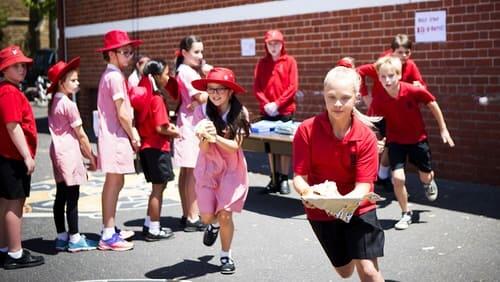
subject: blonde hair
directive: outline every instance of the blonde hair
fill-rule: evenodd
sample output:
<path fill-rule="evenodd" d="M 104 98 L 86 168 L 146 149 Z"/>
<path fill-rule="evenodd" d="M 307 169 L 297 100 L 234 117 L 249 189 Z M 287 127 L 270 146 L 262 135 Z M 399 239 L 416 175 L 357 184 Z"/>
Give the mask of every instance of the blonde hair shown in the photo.
<path fill-rule="evenodd" d="M 324 87 L 325 89 L 330 85 L 336 81 L 352 81 L 352 87 L 355 98 L 359 99 L 360 94 L 361 79 L 359 75 L 354 68 L 347 68 L 342 66 L 338 66 L 330 70 L 327 74 L 324 80 Z M 373 129 L 376 129 L 374 123 L 380 121 L 382 117 L 371 116 L 367 116 L 363 114 L 355 107 L 353 107 L 353 115 L 357 118 L 364 124 L 368 126 Z"/>
<path fill-rule="evenodd" d="M 383 66 L 390 66 L 395 70 L 396 74 L 401 75 L 402 71 L 402 65 L 401 61 L 398 57 L 388 55 L 390 56 L 385 56 L 378 59 L 375 64 L 375 68 L 377 72 L 378 74 Z"/>

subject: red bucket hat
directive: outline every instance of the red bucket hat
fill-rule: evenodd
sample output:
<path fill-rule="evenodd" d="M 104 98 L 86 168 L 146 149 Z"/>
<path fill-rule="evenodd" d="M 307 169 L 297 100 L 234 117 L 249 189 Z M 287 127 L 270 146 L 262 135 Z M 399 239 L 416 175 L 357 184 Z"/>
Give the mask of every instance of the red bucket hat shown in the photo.
<path fill-rule="evenodd" d="M 48 79 L 49 79 L 51 83 L 47 90 L 48 93 L 52 93 L 57 89 L 57 85 L 60 79 L 67 73 L 71 70 L 78 68 L 80 64 L 80 57 L 77 57 L 66 63 L 63 61 L 59 61 L 48 70 Z"/>
<path fill-rule="evenodd" d="M 126 31 L 120 30 L 112 30 L 108 32 L 107 32 L 104 37 L 104 47 L 97 49 L 97 52 L 103 52 L 107 51 L 114 50 L 127 45 L 131 45 L 134 47 L 136 47 L 142 44 L 144 42 L 141 40 L 134 40 L 130 39 Z"/>
<path fill-rule="evenodd" d="M 0 51 L 0 71 L 2 71 L 13 64 L 20 63 L 32 64 L 33 60 L 32 59 L 25 56 L 19 46 L 13 45 L 12 45 L 5 48 Z"/>
<path fill-rule="evenodd" d="M 266 43 L 270 41 L 279 41 L 284 42 L 284 37 L 282 33 L 278 30 L 271 30 L 267 31 L 264 37 L 265 44 Z"/>
<path fill-rule="evenodd" d="M 192 81 L 192 86 L 196 89 L 203 91 L 207 91 L 207 83 L 215 83 L 220 84 L 227 87 L 231 89 L 236 93 L 245 93 L 246 91 L 245 89 L 236 83 L 235 77 L 233 71 L 229 69 L 220 67 L 215 67 L 207 74 L 206 78 L 196 80 Z"/>

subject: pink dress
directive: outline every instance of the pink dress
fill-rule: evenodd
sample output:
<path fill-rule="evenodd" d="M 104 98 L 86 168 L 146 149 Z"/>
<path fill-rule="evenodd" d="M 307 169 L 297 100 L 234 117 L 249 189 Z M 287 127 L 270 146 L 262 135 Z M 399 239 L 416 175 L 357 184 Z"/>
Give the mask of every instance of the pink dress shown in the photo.
<path fill-rule="evenodd" d="M 133 160 L 134 160 L 134 153 L 127 134 L 122 127 L 119 121 L 116 110 L 115 101 L 119 99 L 123 99 L 123 106 L 131 119 L 133 118 L 133 111 L 128 94 L 125 78 L 120 70 L 112 64 L 108 64 L 106 69 L 102 75 L 99 84 L 97 104 L 99 117 L 98 140 L 98 162 L 101 170 L 105 173 L 115 173 L 122 174 L 135 172 Z"/>
<path fill-rule="evenodd" d="M 179 167 L 195 168 L 195 167 L 199 151 L 199 141 L 194 132 L 193 115 L 194 112 L 187 109 L 187 105 L 192 102 L 192 97 L 201 92 L 195 89 L 191 84 L 192 81 L 201 78 L 199 74 L 194 69 L 187 65 L 181 64 L 178 69 L 178 73 L 177 78 L 180 96 L 181 96 L 181 104 L 178 111 L 177 123 L 181 136 L 182 137 L 174 139 L 174 164 Z"/>
<path fill-rule="evenodd" d="M 51 113 L 48 117 L 49 130 L 52 138 L 52 142 L 50 146 L 50 155 L 52 162 L 55 180 L 58 183 L 64 182 L 67 186 L 80 185 L 86 181 L 87 177 L 86 169 L 83 162 L 83 158 L 80 149 L 80 145 L 76 134 L 74 128 L 82 125 L 82 121 L 76 104 L 62 93 L 56 93 L 53 98 Z"/>
<path fill-rule="evenodd" d="M 241 148 L 232 153 L 220 148 L 217 144 L 209 143 L 210 147 L 207 152 L 200 151 L 194 173 L 196 181 L 195 188 L 198 206 L 201 213 L 211 213 L 215 214 L 222 210 L 234 212 L 240 212 L 243 208 L 248 192 L 249 184 L 246 159 Z M 205 118 L 204 111 L 204 107 L 198 107 L 195 113 L 195 122 Z"/>

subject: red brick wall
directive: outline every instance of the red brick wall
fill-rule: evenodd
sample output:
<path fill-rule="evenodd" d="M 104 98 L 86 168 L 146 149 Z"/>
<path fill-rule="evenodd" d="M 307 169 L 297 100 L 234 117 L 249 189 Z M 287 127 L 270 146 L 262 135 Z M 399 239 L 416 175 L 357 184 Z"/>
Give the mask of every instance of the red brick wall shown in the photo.
<path fill-rule="evenodd" d="M 434 162 L 438 177 L 459 180 L 500 185 L 500 100 L 487 106 L 479 106 L 472 97 L 485 95 L 500 97 L 500 1 L 488 1 L 448 0 L 310 14 L 242 22 L 207 25 L 135 33 L 146 42 L 139 52 L 154 57 L 162 57 L 172 61 L 174 50 L 183 36 L 190 34 L 201 35 L 205 45 L 205 57 L 209 63 L 232 68 L 235 72 L 238 80 L 251 92 L 254 66 L 258 58 L 263 55 L 263 33 L 270 28 L 280 28 L 285 35 L 287 51 L 297 59 L 299 69 L 300 89 L 305 95 L 299 102 L 297 116 L 300 120 L 322 111 L 322 97 L 318 94 L 322 87 L 322 81 L 326 73 L 340 57 L 348 55 L 355 57 L 358 65 L 373 62 L 383 50 L 387 49 L 393 36 L 398 33 L 414 34 L 414 11 L 447 10 L 447 43 L 421 43 L 414 46 L 413 57 L 442 109 L 450 131 L 456 143 L 456 148 L 451 149 L 441 144 L 436 124 L 427 110 L 423 110 L 430 138 Z M 102 44 L 102 36 L 68 39 L 68 57 L 82 56 L 81 76 L 84 90 L 78 101 L 82 111 L 86 116 L 95 106 L 95 94 L 88 91 L 97 87 L 98 80 L 104 66 L 99 54 L 93 51 Z M 78 5 L 81 16 L 77 16 L 75 11 L 67 11 L 75 14 L 71 24 L 79 24 L 106 21 L 112 18 L 99 18 L 108 12 L 100 10 L 93 15 L 86 13 L 105 2 L 98 1 L 68 1 L 68 7 Z M 139 15 L 162 14 L 200 9 L 213 1 L 169 1 L 169 5 L 162 6 L 155 4 L 157 8 L 149 10 L 141 8 Z M 256 37 L 258 49 L 256 57 L 240 57 L 240 38 Z M 119 1 L 107 1 L 106 5 L 121 13 L 111 19 L 121 19 L 128 16 L 122 7 L 132 7 Z M 243 102 L 255 115 L 257 103 L 251 94 L 243 97 Z M 221 7 L 249 1 L 214 1 Z M 88 118 L 84 121 L 90 125 Z"/>

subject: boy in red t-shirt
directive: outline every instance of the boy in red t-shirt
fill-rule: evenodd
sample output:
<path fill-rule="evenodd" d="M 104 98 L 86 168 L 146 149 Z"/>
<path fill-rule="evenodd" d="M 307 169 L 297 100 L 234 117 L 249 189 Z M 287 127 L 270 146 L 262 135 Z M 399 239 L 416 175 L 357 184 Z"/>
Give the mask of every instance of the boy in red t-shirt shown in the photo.
<path fill-rule="evenodd" d="M 399 230 L 407 229 L 412 220 L 412 213 L 408 207 L 408 195 L 405 185 L 405 174 L 404 170 L 407 158 L 418 168 L 420 179 L 423 184 L 427 198 L 431 201 L 436 200 L 438 192 L 431 164 L 431 155 L 424 123 L 418 104 L 425 104 L 430 110 L 438 124 L 443 142 L 453 147 L 454 143 L 449 133 L 440 108 L 432 94 L 422 87 L 416 87 L 411 84 L 400 81 L 402 65 L 399 58 L 392 56 L 387 56 L 379 59 L 375 64 L 379 80 L 384 89 L 384 94 L 373 100 L 372 108 L 375 115 L 383 116 L 386 121 L 387 145 L 389 149 L 389 158 L 395 194 L 402 210 L 402 217 L 394 227 Z"/>
<path fill-rule="evenodd" d="M 12 269 L 42 265 L 45 259 L 41 256 L 33 256 L 21 247 L 21 237 L 23 208 L 26 198 L 30 195 L 31 175 L 35 168 L 35 155 L 37 143 L 37 131 L 35 121 L 31 107 L 25 95 L 19 91 L 19 83 L 24 80 L 27 70 L 27 64 L 32 64 L 32 59 L 25 57 L 18 46 L 10 46 L 0 50 L 0 71 L 3 76 L 3 80 L 0 84 L 0 263 L 6 269 Z"/>

